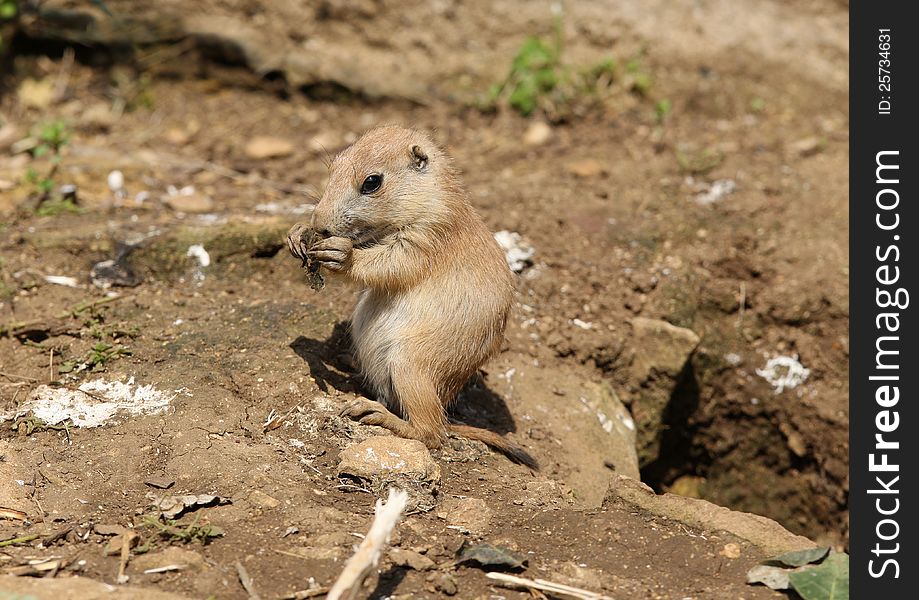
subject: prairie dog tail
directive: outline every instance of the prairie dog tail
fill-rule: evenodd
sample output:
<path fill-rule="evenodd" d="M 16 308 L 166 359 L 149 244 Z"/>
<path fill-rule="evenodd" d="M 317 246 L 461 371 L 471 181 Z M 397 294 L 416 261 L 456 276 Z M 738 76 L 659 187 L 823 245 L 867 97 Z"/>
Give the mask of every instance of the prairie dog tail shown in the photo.
<path fill-rule="evenodd" d="M 463 424 L 451 423 L 447 426 L 450 432 L 469 439 L 480 441 L 505 455 L 512 461 L 526 466 L 534 470 L 539 470 L 539 463 L 527 451 L 498 434 L 488 430 Z"/>

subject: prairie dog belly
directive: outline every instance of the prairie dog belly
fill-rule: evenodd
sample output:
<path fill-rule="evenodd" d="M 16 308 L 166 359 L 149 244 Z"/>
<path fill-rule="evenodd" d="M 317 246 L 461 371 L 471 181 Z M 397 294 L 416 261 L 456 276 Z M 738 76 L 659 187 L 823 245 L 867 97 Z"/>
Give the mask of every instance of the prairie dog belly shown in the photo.
<path fill-rule="evenodd" d="M 407 312 L 401 296 L 388 296 L 364 289 L 353 311 L 351 326 L 353 344 L 359 368 L 365 382 L 375 394 L 377 400 L 390 408 L 399 408 L 393 406 L 394 395 L 391 379 L 391 368 L 394 355 L 398 350 L 400 333 L 405 328 Z"/>
<path fill-rule="evenodd" d="M 498 349 L 507 311 L 507 303 L 503 297 L 490 294 L 481 287 L 458 281 L 455 274 L 451 277 L 432 279 L 403 294 L 389 294 L 367 290 L 361 294 L 352 317 L 352 335 L 357 361 L 366 383 L 380 402 L 393 409 L 399 409 L 392 384 L 392 369 L 399 366 L 419 368 L 433 380 L 444 404 L 451 401 L 451 397 L 479 365 Z"/>

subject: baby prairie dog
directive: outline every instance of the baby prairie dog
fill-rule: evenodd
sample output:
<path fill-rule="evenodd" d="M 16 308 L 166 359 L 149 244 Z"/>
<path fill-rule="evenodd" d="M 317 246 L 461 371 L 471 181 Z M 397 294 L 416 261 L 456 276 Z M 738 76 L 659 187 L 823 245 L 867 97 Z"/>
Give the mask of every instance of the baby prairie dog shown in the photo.
<path fill-rule="evenodd" d="M 294 256 L 318 262 L 327 271 L 349 278 L 363 286 L 352 317 L 351 330 L 357 362 L 363 378 L 379 402 L 362 399 L 348 406 L 342 413 L 366 424 L 382 426 L 399 436 L 419 440 L 432 449 L 441 446 L 448 432 L 481 441 L 507 455 L 511 459 L 535 468 L 537 463 L 526 451 L 489 430 L 448 422 L 446 410 L 472 375 L 500 349 L 513 296 L 513 279 L 504 256 L 488 228 L 470 205 L 451 160 L 426 134 L 392 126 L 370 130 L 332 161 L 327 189 L 315 209 L 310 224 L 296 224 L 291 230 L 287 242 Z M 320 239 L 310 246 L 304 233 L 311 231 Z"/>

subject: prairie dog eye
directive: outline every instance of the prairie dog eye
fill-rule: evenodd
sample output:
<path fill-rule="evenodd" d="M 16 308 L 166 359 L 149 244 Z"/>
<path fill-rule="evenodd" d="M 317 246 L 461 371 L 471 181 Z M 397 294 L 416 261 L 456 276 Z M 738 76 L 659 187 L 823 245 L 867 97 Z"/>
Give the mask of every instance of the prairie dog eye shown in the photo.
<path fill-rule="evenodd" d="M 381 187 L 383 178 L 382 174 L 371 174 L 365 178 L 361 186 L 360 191 L 361 194 L 366 195 L 376 192 Z"/>

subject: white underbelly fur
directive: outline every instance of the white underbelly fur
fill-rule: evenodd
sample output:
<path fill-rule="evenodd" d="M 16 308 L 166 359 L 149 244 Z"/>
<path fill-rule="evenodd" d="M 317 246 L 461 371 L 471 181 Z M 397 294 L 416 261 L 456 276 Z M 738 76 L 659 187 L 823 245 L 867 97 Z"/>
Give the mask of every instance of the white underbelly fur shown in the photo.
<path fill-rule="evenodd" d="M 395 399 L 391 379 L 391 368 L 394 356 L 399 350 L 400 333 L 404 327 L 408 312 L 400 306 L 404 299 L 400 297 L 385 298 L 366 290 L 361 295 L 353 312 L 351 328 L 358 365 L 366 383 L 376 395 L 375 399 L 391 408 L 396 408 L 392 404 Z"/>

